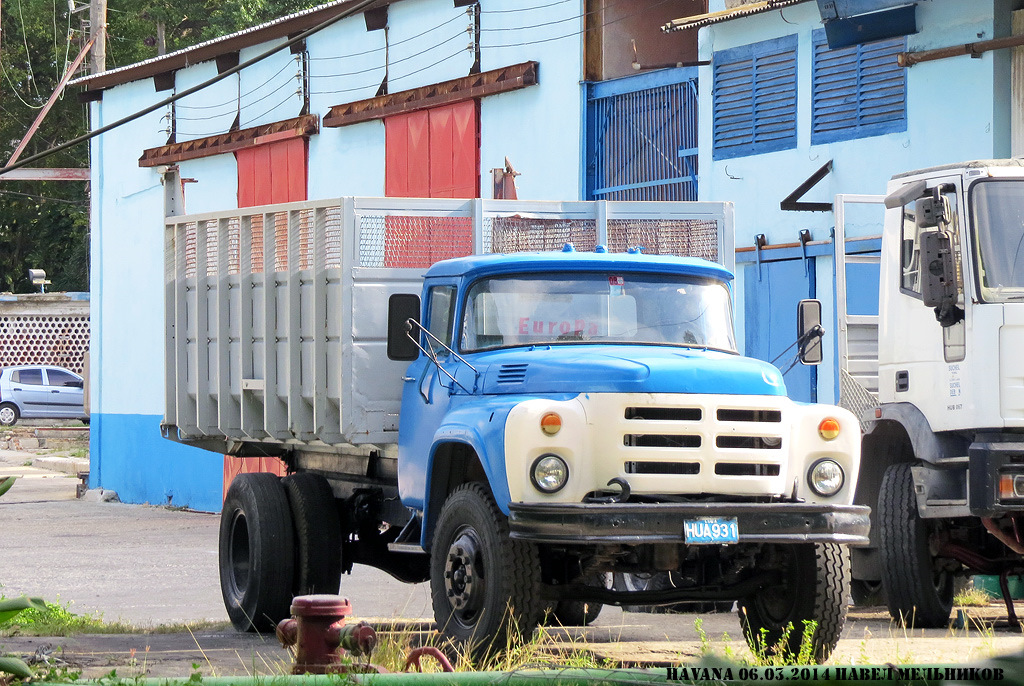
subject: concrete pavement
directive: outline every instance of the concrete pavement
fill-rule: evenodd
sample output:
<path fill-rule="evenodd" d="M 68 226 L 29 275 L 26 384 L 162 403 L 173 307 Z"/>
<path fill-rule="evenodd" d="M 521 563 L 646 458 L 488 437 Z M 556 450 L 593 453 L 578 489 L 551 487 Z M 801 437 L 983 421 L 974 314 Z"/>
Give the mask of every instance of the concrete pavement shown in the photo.
<path fill-rule="evenodd" d="M 76 500 L 76 478 L 30 465 L 36 454 L 0 449 L 0 476 L 20 475 L 15 487 L 0 499 L 0 593 L 8 597 L 27 594 L 66 604 L 77 614 L 100 614 L 108 621 L 120 620 L 141 627 L 180 622 L 228 622 L 220 597 L 217 563 L 218 516 L 151 506 Z M 279 673 L 287 655 L 272 638 L 238 634 L 226 626 L 195 633 L 82 636 L 70 638 L 0 638 L 0 650 L 54 661 L 60 658 L 85 668 L 87 676 L 100 676 L 116 666 L 123 677 L 142 667 L 153 676 L 187 675 L 195 662 L 204 674 Z M 1024 650 L 1024 638 L 1008 629 L 983 623 L 966 630 L 903 630 L 891 624 L 883 608 L 853 611 L 832 664 L 959 662 Z M 549 630 L 549 636 L 626 664 L 671 664 L 700 655 L 702 646 L 693 615 L 651 615 L 606 608 L 592 627 Z M 372 568 L 356 567 L 354 575 L 342 577 L 342 594 L 350 598 L 356 616 L 375 623 L 411 620 L 407 627 L 418 628 L 431 617 L 427 585 L 405 585 Z M 702 621 L 713 651 L 746 654 L 735 614 L 706 615 Z M 993 605 L 981 614 L 990 619 L 1006 616 L 1003 609 Z"/>

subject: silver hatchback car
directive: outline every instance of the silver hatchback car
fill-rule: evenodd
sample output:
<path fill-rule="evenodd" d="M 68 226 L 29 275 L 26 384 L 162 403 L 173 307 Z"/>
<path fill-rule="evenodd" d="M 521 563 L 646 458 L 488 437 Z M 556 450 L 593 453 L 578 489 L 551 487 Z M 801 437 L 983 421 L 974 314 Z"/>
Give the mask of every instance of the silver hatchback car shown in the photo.
<path fill-rule="evenodd" d="M 82 377 L 68 370 L 52 366 L 38 365 L 8 367 L 0 370 L 0 426 L 9 426 L 15 424 L 19 418 L 64 418 L 89 420 L 84 410 L 84 383 Z"/>

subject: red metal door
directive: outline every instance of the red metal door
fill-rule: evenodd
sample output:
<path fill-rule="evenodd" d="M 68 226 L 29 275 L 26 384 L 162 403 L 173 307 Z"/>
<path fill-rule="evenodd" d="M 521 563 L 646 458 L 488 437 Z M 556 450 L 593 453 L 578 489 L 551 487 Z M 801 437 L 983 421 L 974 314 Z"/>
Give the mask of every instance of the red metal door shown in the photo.
<path fill-rule="evenodd" d="M 471 100 L 449 105 L 385 118 L 386 148 L 385 193 L 389 197 L 479 198 L 479 146 L 477 101 Z M 472 226 L 469 220 L 446 218 L 440 221 L 421 217 L 389 217 L 386 224 L 385 265 L 392 267 L 426 267 L 439 260 L 470 254 L 472 250 Z"/>
<path fill-rule="evenodd" d="M 250 207 L 267 204 L 307 200 L 307 140 L 298 136 L 278 141 L 239 150 L 235 153 L 238 170 L 238 207 Z"/>

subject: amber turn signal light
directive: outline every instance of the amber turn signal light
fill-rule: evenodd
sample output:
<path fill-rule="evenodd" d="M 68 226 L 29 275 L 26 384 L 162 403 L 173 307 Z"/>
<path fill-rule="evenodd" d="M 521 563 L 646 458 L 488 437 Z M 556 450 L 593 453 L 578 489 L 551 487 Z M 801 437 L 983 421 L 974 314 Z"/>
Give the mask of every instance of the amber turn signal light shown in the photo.
<path fill-rule="evenodd" d="M 541 429 L 547 436 L 554 436 L 559 432 L 562 426 L 562 422 L 561 417 L 556 413 L 550 412 L 543 415 L 540 422 Z"/>
<path fill-rule="evenodd" d="M 840 423 L 834 418 L 829 417 L 824 419 L 819 423 L 818 430 L 819 435 L 825 440 L 830 441 L 838 437 L 840 433 Z"/>

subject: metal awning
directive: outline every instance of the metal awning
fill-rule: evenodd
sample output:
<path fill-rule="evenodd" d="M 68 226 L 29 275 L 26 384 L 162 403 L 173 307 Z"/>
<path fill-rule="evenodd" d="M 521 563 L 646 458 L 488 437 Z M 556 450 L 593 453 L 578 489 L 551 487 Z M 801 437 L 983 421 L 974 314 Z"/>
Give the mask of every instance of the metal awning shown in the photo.
<path fill-rule="evenodd" d="M 750 3 L 731 9 L 676 19 L 662 26 L 662 31 L 669 32 L 694 29 L 729 20 L 784 8 L 804 2 L 809 0 L 764 0 L 760 2 Z"/>

